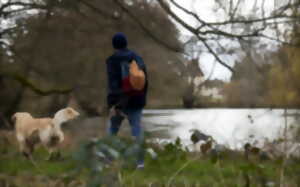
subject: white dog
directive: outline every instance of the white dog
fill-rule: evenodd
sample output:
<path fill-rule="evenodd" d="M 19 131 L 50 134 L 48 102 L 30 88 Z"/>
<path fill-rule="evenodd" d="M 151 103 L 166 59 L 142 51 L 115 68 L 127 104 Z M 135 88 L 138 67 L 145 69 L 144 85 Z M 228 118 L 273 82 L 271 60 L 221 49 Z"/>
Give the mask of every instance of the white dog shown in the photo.
<path fill-rule="evenodd" d="M 32 153 L 36 144 L 40 143 L 45 146 L 49 150 L 50 156 L 53 151 L 64 139 L 64 135 L 61 129 L 61 124 L 75 118 L 80 114 L 72 108 L 68 107 L 58 111 L 53 118 L 33 118 L 29 113 L 25 112 L 17 112 L 12 116 L 12 120 L 15 121 L 15 129 L 16 137 L 18 141 L 20 147 L 20 151 L 27 157 L 31 156 Z"/>

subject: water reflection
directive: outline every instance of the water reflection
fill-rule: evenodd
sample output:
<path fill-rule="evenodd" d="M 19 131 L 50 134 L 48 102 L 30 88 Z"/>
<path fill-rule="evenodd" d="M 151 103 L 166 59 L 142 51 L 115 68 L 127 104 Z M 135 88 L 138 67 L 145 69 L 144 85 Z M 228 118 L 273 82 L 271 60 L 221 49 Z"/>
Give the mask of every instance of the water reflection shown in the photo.
<path fill-rule="evenodd" d="M 203 109 L 196 109 L 192 110 L 145 110 L 143 122 L 144 122 L 146 130 L 152 132 L 160 134 L 160 133 L 164 134 L 163 136 L 158 138 L 172 140 L 178 137 L 182 139 L 184 144 L 191 144 L 190 138 L 191 132 L 188 131 L 191 129 L 197 129 L 204 133 L 213 137 L 217 143 L 225 145 L 233 149 L 239 149 L 246 143 L 244 142 L 255 141 L 259 147 L 267 140 L 271 141 L 282 136 L 285 122 L 284 113 L 284 109 Z M 294 125 L 297 121 L 295 116 L 298 116 L 299 110 L 289 110 L 286 119 L 289 126 Z"/>

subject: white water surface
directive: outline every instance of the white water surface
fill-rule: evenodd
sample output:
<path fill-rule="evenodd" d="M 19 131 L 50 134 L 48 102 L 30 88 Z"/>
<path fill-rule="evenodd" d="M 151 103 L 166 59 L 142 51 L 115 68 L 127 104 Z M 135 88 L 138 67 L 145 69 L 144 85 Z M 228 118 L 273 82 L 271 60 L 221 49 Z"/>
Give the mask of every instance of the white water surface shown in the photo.
<path fill-rule="evenodd" d="M 299 113 L 299 110 L 288 110 L 288 117 L 284 118 L 284 109 L 202 109 L 198 109 L 186 110 L 145 110 L 144 113 L 143 121 L 146 131 L 166 131 L 170 136 L 171 141 L 179 137 L 185 145 L 191 144 L 190 138 L 191 134 L 190 129 L 197 129 L 204 133 L 213 137 L 217 143 L 225 145 L 232 149 L 239 149 L 247 142 L 256 142 L 257 146 L 262 146 L 265 140 L 271 141 L 280 138 L 283 134 L 286 121 L 289 128 L 290 126 L 297 124 L 296 118 L 294 114 Z"/>

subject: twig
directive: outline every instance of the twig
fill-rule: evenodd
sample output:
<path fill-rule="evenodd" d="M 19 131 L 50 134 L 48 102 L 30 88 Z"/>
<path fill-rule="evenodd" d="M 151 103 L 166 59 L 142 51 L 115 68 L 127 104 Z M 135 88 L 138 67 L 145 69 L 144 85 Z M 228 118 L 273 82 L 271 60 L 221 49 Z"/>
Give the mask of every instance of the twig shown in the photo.
<path fill-rule="evenodd" d="M 189 165 L 189 164 L 197 159 L 197 157 L 188 161 L 180 168 L 172 175 L 168 181 L 166 186 L 168 187 L 172 184 L 171 183 L 178 174 Z"/>
<path fill-rule="evenodd" d="M 38 171 L 42 173 L 42 170 L 41 169 L 33 159 L 32 156 L 29 156 L 29 159 L 33 165 Z"/>
<path fill-rule="evenodd" d="M 222 185 L 225 186 L 226 186 L 224 176 L 223 177 L 220 165 L 220 163 L 218 160 L 216 164 L 219 171 L 219 173 Z"/>
<path fill-rule="evenodd" d="M 28 79 L 26 77 L 16 73 L 6 72 L 8 73 L 2 72 L 0 72 L 0 73 L 3 77 L 7 77 L 17 81 L 22 85 L 28 88 L 36 93 L 40 95 L 45 96 L 53 94 L 66 94 L 71 92 L 75 88 L 68 88 L 62 89 L 58 88 L 48 89 L 42 89 L 38 87 L 34 84 Z"/>
<path fill-rule="evenodd" d="M 146 33 L 155 41 L 161 45 L 167 48 L 168 49 L 178 53 L 183 53 L 183 50 L 181 48 L 174 46 L 169 45 L 168 43 L 163 40 L 160 39 L 160 38 L 153 34 L 153 31 L 149 30 L 148 27 L 145 26 L 140 19 L 131 12 L 128 7 L 118 0 L 114 0 L 114 1 L 129 17 L 137 23 L 142 30 Z"/>
<path fill-rule="evenodd" d="M 280 187 L 284 187 L 285 185 L 284 186 L 285 171 L 285 167 L 288 156 L 287 149 L 287 124 L 288 126 L 287 117 L 287 110 L 285 107 L 284 112 L 285 125 L 284 128 L 284 155 L 280 171 Z"/>

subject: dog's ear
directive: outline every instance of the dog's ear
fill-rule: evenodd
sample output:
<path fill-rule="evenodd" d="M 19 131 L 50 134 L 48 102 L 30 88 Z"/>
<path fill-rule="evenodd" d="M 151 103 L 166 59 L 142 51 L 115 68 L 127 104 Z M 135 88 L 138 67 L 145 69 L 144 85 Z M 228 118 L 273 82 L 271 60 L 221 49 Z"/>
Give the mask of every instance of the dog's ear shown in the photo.
<path fill-rule="evenodd" d="M 66 111 L 68 112 L 66 113 L 72 116 L 75 116 L 79 114 L 79 113 L 72 108 L 70 107 L 68 107 Z"/>
<path fill-rule="evenodd" d="M 73 109 L 68 107 L 67 109 L 67 113 L 71 115 L 73 114 Z"/>

